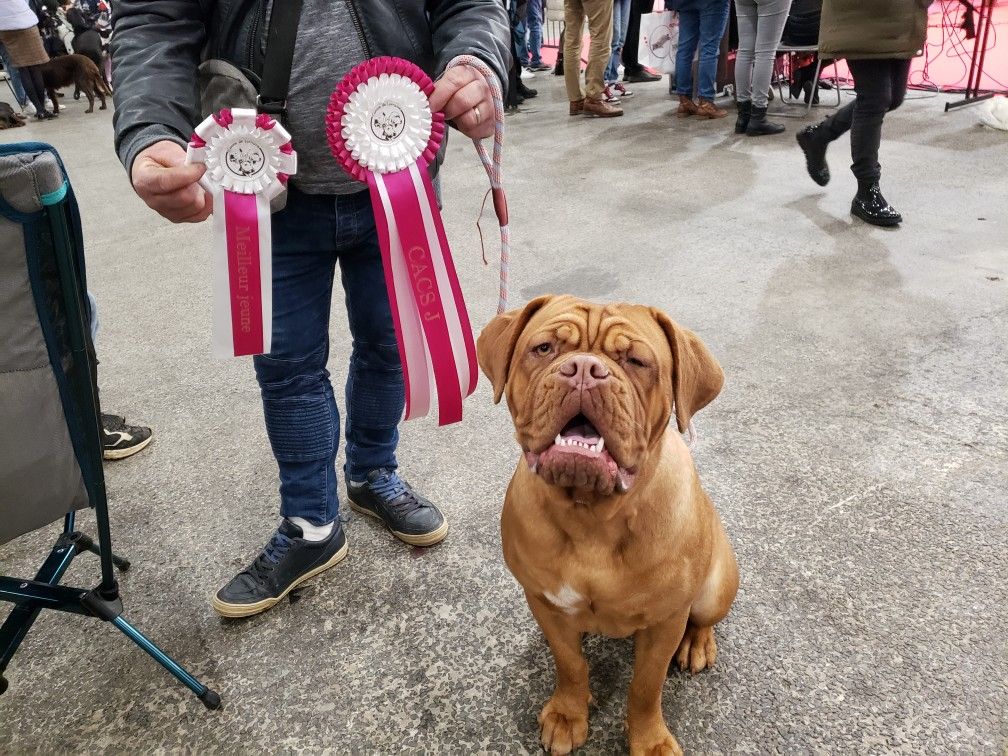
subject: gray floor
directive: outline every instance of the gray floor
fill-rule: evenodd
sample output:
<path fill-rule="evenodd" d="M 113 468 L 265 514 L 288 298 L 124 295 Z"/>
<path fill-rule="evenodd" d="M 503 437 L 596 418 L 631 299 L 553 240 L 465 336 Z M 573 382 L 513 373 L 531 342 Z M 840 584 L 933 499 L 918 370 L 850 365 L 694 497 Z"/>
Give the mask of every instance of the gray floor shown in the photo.
<path fill-rule="evenodd" d="M 906 215 L 905 228 L 887 232 L 852 221 L 846 138 L 833 149 L 834 182 L 821 190 L 805 174 L 792 134 L 756 140 L 730 136 L 728 122 L 677 121 L 661 85 L 642 86 L 621 121 L 570 120 L 558 79 L 539 76 L 536 106 L 510 119 L 507 172 L 512 214 L 514 303 L 546 291 L 655 304 L 702 335 L 728 373 L 722 397 L 697 417 L 696 461 L 738 551 L 743 583 L 734 610 L 719 631 L 721 653 L 714 669 L 695 678 L 674 674 L 666 685 L 665 714 L 688 752 L 995 753 L 1008 747 L 1008 502 L 1008 366 L 1004 342 L 1008 327 L 1008 135 L 979 128 L 974 110 L 943 114 L 941 98 L 914 98 L 886 120 L 885 193 Z M 443 505 L 454 527 L 447 542 L 429 551 L 409 550 L 357 517 L 350 523 L 351 558 L 292 601 L 248 622 L 223 622 L 214 615 L 207 600 L 260 546 L 276 522 L 276 481 L 250 364 L 209 357 L 208 229 L 162 223 L 133 196 L 111 149 L 111 117 L 70 102 L 59 121 L 1 133 L 0 140 L 48 139 L 62 151 L 81 202 L 89 250 L 89 280 L 101 303 L 100 379 L 105 406 L 154 427 L 157 440 L 142 456 L 107 466 L 116 544 L 137 566 L 122 579 L 128 616 L 223 694 L 225 709 L 210 714 L 108 626 L 68 616 L 45 615 L 7 671 L 12 688 L 0 701 L 0 751 L 184 749 L 201 752 L 526 753 L 537 747 L 535 715 L 553 685 L 550 656 L 501 558 L 497 515 L 517 454 L 505 409 L 492 406 L 486 382 L 468 403 L 465 423 L 444 430 L 422 420 L 404 428 L 401 460 L 412 482 Z M 449 235 L 476 326 L 490 319 L 496 299 L 496 272 L 482 266 L 474 223 L 487 181 L 469 145 L 455 139 L 445 181 Z M 595 701 L 587 754 L 620 753 L 632 648 L 627 641 L 590 640 Z M 0 573 L 28 575 L 40 561 L 53 535 L 43 532 L 0 548 Z M 339 297 L 332 323 L 334 382 L 343 384 L 348 343 Z M 67 579 L 90 585 L 96 565 L 82 557 Z"/>

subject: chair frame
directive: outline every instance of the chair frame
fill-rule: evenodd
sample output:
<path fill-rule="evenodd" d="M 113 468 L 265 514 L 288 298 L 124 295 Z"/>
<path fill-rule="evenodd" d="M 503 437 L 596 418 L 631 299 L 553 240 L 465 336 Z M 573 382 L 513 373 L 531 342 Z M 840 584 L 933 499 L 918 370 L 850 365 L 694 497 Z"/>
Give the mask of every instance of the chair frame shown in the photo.
<path fill-rule="evenodd" d="M 818 45 L 802 45 L 798 46 L 780 45 L 777 50 L 774 62 L 774 80 L 777 86 L 779 98 L 781 102 L 791 106 L 804 105 L 804 115 L 807 116 L 811 111 L 815 97 L 815 91 L 807 104 L 784 97 L 783 84 L 785 73 L 782 61 L 785 57 L 790 61 L 797 53 L 816 53 L 816 68 L 814 80 L 817 88 L 824 67 L 821 57 L 818 53 Z M 833 59 L 829 65 L 833 67 L 834 74 L 832 80 L 837 96 L 837 103 L 835 107 L 840 107 L 842 102 L 839 83 L 839 75 L 837 67 L 837 59 Z M 787 117 L 797 117 L 787 113 L 778 114 Z"/>
<path fill-rule="evenodd" d="M 71 356 L 69 370 L 54 366 L 73 444 L 89 501 L 96 514 L 97 542 L 75 529 L 75 512 L 65 515 L 63 531 L 33 580 L 0 575 L 0 601 L 13 603 L 14 607 L 0 629 L 0 694 L 5 692 L 9 684 L 3 673 L 42 610 L 46 609 L 93 617 L 112 624 L 190 690 L 210 710 L 221 706 L 220 696 L 188 672 L 123 617 L 123 607 L 115 570 L 129 570 L 130 562 L 113 554 L 106 489 L 104 480 L 94 351 L 86 325 L 88 318 L 83 289 L 83 270 L 75 250 L 83 249 L 79 233 L 69 225 L 68 216 L 76 219 L 72 191 L 68 188 L 67 203 L 43 208 L 51 231 L 60 284 L 60 299 Z M 75 557 L 86 552 L 97 554 L 100 560 L 101 582 L 93 589 L 60 585 L 60 581 Z M 55 152 L 47 144 L 29 144 L 0 149 L 0 155 L 32 147 Z M 79 408 L 78 418 L 70 418 L 71 408 Z"/>

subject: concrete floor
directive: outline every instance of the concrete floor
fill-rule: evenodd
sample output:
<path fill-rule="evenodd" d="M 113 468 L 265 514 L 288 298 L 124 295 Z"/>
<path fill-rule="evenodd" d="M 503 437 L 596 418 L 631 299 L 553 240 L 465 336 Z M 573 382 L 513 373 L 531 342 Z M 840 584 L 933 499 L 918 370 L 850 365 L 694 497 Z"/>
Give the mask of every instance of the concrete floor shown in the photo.
<path fill-rule="evenodd" d="M 915 96 L 886 120 L 884 190 L 907 217 L 904 228 L 888 232 L 852 221 L 846 138 L 831 152 L 835 181 L 824 190 L 809 181 L 792 137 L 801 120 L 788 120 L 788 135 L 755 140 L 732 136 L 727 122 L 678 121 L 662 84 L 642 86 L 620 121 L 569 120 L 560 81 L 540 75 L 541 97 L 508 122 L 507 179 L 512 215 L 514 304 L 546 291 L 656 304 L 702 335 L 728 374 L 722 397 L 697 417 L 696 461 L 738 552 L 743 579 L 736 606 L 719 631 L 720 655 L 714 669 L 694 678 L 674 673 L 665 688 L 665 715 L 688 753 L 996 753 L 1008 747 L 1008 357 L 1008 138 L 977 126 L 974 110 L 942 114 L 942 98 Z M 111 149 L 111 117 L 70 101 L 60 120 L 0 134 L 0 140 L 48 139 L 63 153 L 80 199 L 89 249 L 89 280 L 102 309 L 100 382 L 106 407 L 153 426 L 157 440 L 144 454 L 106 467 L 117 548 L 136 564 L 122 580 L 127 616 L 221 693 L 225 708 L 211 714 L 108 626 L 70 616 L 44 615 L 6 673 L 12 688 L 0 701 L 0 751 L 122 751 L 405 753 L 528 753 L 537 748 L 536 714 L 552 687 L 551 657 L 501 558 L 497 516 L 517 454 L 506 410 L 493 406 L 484 381 L 460 426 L 440 430 L 426 420 L 405 427 L 400 459 L 413 484 L 442 505 L 454 528 L 443 546 L 412 551 L 356 516 L 348 526 L 352 557 L 290 602 L 247 622 L 224 622 L 211 611 L 208 597 L 255 553 L 276 523 L 277 482 L 249 361 L 216 361 L 209 356 L 208 228 L 163 223 L 135 199 Z M 469 145 L 456 138 L 445 175 L 446 223 L 475 325 L 489 321 L 496 301 L 496 271 L 482 266 L 474 222 L 487 181 Z M 594 638 L 587 643 L 595 702 L 586 754 L 621 753 L 631 644 Z M 0 548 L 0 574 L 29 575 L 46 552 L 56 529 Z M 345 316 L 337 303 L 332 327 L 334 383 L 343 384 L 348 343 Z M 95 582 L 95 563 L 83 556 L 67 578 L 84 586 Z"/>

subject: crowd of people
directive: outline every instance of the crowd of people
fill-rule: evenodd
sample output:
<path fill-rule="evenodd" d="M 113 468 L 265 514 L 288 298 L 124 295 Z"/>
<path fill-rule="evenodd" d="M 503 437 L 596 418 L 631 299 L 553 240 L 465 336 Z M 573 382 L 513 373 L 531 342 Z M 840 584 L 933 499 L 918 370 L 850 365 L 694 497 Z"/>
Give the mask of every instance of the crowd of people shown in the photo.
<path fill-rule="evenodd" d="M 110 9 L 106 0 L 0 0 L 0 63 L 9 77 L 10 85 L 22 113 L 43 121 L 57 117 L 57 109 L 46 106 L 46 87 L 43 77 L 43 67 L 52 58 L 73 52 L 88 56 L 104 74 L 107 82 L 110 63 L 105 52 L 105 39 L 111 30 Z"/>
<path fill-rule="evenodd" d="M 780 135 L 786 128 L 766 115 L 776 59 L 782 46 L 819 48 L 796 56 L 791 69 L 790 94 L 807 102 L 818 102 L 816 72 L 824 64 L 843 58 L 854 80 L 856 98 L 820 124 L 803 129 L 795 136 L 805 156 L 809 175 L 820 186 L 831 180 L 825 156 L 829 144 L 850 130 L 854 174 L 859 185 L 850 210 L 857 217 L 876 226 L 896 226 L 903 218 L 883 197 L 879 185 L 882 170 L 878 160 L 883 116 L 903 103 L 912 60 L 925 44 L 929 0 L 893 0 L 877 7 L 859 0 L 665 0 L 665 9 L 676 11 L 678 35 L 674 72 L 670 78 L 670 93 L 678 99 L 677 116 L 714 120 L 728 117 L 729 111 L 716 103 L 717 75 L 732 10 L 737 23 L 733 81 L 736 113 L 733 132 L 753 137 Z M 535 93 L 522 82 L 522 77 L 551 68 L 542 62 L 542 25 L 547 3 L 563 3 L 564 23 L 555 73 L 564 76 L 570 115 L 609 118 L 623 115 L 622 103 L 634 94 L 627 83 L 658 80 L 661 76 L 639 65 L 638 56 L 640 16 L 655 9 L 653 0 L 508 0 L 514 51 L 509 106 L 515 108 Z M 566 31 L 586 28 L 589 36 L 587 59 L 582 75 L 583 37 Z"/>

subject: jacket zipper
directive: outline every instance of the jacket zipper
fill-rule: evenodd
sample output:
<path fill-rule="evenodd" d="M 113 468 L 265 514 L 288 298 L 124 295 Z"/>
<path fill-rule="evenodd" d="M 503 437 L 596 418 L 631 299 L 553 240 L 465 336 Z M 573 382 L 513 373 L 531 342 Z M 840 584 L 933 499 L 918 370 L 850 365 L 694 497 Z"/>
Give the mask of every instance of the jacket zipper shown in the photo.
<path fill-rule="evenodd" d="M 248 70 L 254 70 L 255 66 L 255 53 L 258 42 L 259 32 L 262 17 L 265 11 L 265 5 L 261 2 L 257 2 L 248 43 Z"/>
<path fill-rule="evenodd" d="M 370 59 L 372 55 L 369 44 L 365 36 L 358 9 L 355 0 L 345 0 L 347 6 L 354 26 L 360 40 L 366 59 Z"/>

